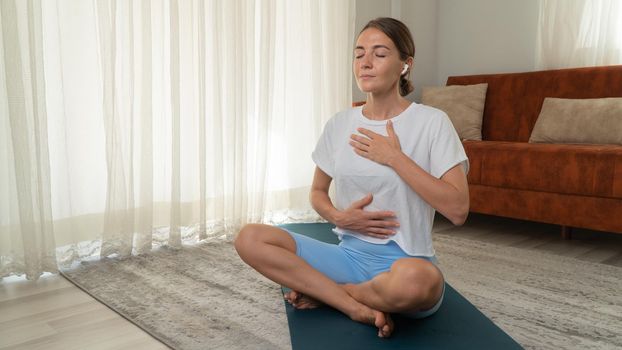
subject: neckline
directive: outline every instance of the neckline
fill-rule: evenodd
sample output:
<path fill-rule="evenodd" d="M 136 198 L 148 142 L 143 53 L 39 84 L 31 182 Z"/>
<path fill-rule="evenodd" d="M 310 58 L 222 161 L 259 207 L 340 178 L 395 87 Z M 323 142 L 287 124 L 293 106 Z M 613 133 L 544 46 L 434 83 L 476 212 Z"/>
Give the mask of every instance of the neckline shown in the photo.
<path fill-rule="evenodd" d="M 394 123 L 398 121 L 403 118 L 410 109 L 417 105 L 415 102 L 411 102 L 409 106 L 406 108 L 399 114 L 391 118 L 383 120 L 374 120 L 370 119 L 363 115 L 362 110 L 365 105 L 357 106 L 357 112 L 358 118 L 364 123 L 370 125 L 385 125 L 389 119 Z"/>

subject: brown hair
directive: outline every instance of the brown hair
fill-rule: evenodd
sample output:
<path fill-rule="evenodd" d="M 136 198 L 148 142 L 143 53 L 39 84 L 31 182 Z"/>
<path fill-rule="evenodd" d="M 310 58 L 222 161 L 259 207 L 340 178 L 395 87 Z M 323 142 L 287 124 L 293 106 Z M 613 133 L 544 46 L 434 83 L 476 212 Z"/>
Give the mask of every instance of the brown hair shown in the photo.
<path fill-rule="evenodd" d="M 359 33 L 359 35 L 368 28 L 374 28 L 380 30 L 392 40 L 399 52 L 401 60 L 406 60 L 410 57 L 414 58 L 415 52 L 415 45 L 410 31 L 406 25 L 400 21 L 393 18 L 385 17 L 381 17 L 372 20 L 367 23 Z M 405 96 L 414 90 L 414 86 L 408 78 L 409 77 L 411 66 L 407 74 L 401 75 L 399 85 L 400 95 Z"/>

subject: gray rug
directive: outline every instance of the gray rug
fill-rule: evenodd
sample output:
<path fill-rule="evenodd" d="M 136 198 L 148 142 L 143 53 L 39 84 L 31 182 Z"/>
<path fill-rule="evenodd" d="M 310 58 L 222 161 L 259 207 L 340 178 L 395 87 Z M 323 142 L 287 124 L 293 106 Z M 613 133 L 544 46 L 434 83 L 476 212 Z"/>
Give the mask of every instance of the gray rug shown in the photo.
<path fill-rule="evenodd" d="M 211 242 L 192 247 L 186 247 L 178 250 L 163 248 L 149 254 L 122 259 L 106 259 L 100 262 L 83 263 L 78 268 L 68 271 L 63 271 L 63 275 L 76 285 L 173 349 L 291 349 L 289 333 L 280 287 L 254 271 L 241 261 L 230 242 Z"/>
<path fill-rule="evenodd" d="M 435 245 L 444 275 L 450 284 L 525 348 L 534 349 L 622 349 L 622 268 L 608 265 L 586 262 L 575 259 L 523 249 L 496 245 L 478 241 L 460 238 L 454 234 L 447 234 L 435 234 Z"/>
<path fill-rule="evenodd" d="M 72 271 L 64 271 L 65 276 L 92 295 L 166 344 L 175 349 L 291 349 L 283 303 L 278 286 L 247 267 L 238 257 L 230 243 L 216 242 L 179 250 L 163 249 L 151 254 L 120 260 L 107 260 L 97 263 L 87 263 Z M 524 249 L 500 246 L 462 238 L 445 229 L 442 234 L 435 234 L 435 245 L 441 265 L 448 282 L 523 346 L 535 349 L 605 349 L 622 348 L 622 269 Z"/>

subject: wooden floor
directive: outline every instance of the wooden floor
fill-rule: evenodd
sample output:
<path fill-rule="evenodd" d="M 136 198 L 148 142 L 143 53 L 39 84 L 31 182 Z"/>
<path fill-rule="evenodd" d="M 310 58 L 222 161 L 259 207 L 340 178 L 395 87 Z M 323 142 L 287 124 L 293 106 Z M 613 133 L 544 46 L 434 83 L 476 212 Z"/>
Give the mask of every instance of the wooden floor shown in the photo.
<path fill-rule="evenodd" d="M 11 278 L 0 283 L 0 349 L 166 349 L 168 348 L 134 325 L 89 296 L 60 276 L 50 275 L 33 282 Z M 585 230 L 574 230 L 572 240 L 562 240 L 558 226 L 533 223 L 490 216 L 471 214 L 466 224 L 459 229 L 459 234 L 465 238 L 484 241 L 501 245 L 512 246 L 576 258 L 581 260 L 612 265 L 622 267 L 622 235 Z M 435 234 L 444 234 L 443 229 L 452 225 L 438 214 L 435 226 Z"/>
<path fill-rule="evenodd" d="M 4 282 L 0 283 L 0 349 L 122 349 L 169 349 L 140 329 L 88 295 L 59 275 L 50 275 L 33 282 L 24 280 Z"/>

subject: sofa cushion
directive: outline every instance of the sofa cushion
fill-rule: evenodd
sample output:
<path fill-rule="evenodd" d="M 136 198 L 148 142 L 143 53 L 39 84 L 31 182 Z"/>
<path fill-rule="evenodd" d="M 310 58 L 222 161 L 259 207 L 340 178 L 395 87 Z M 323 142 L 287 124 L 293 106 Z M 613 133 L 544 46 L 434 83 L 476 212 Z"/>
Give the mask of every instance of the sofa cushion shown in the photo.
<path fill-rule="evenodd" d="M 483 83 L 488 83 L 482 127 L 482 139 L 493 141 L 515 141 L 524 142 L 528 141 L 540 112 L 545 97 L 570 98 L 574 99 L 587 98 L 622 97 L 622 65 L 606 66 L 551 70 L 532 72 L 491 74 L 449 77 L 446 85 L 469 85 Z"/>
<path fill-rule="evenodd" d="M 529 142 L 554 143 L 578 143 L 601 144 L 615 144 L 622 145 L 622 98 L 573 99 L 550 98 L 546 97 L 544 101 L 542 108 L 531 135 Z"/>
<path fill-rule="evenodd" d="M 460 86 L 427 87 L 422 90 L 422 103 L 442 110 L 447 113 L 455 128 L 461 140 L 482 140 L 481 129 L 486 95 L 487 83 L 482 84 Z"/>
<path fill-rule="evenodd" d="M 468 141 L 463 144 L 471 165 L 471 169 L 468 175 L 469 183 L 513 189 L 616 198 L 622 198 L 622 147 L 611 145 L 534 144 L 498 141 Z"/>

